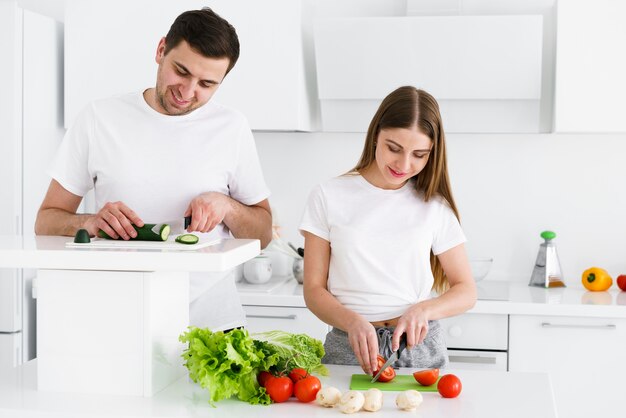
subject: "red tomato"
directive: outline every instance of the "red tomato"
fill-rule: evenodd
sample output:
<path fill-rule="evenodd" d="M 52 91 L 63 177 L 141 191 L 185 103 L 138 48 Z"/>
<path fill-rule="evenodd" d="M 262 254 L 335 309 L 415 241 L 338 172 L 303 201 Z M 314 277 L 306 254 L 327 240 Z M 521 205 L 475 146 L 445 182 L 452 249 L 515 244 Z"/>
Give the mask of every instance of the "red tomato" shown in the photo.
<path fill-rule="evenodd" d="M 295 383 L 294 392 L 297 399 L 301 402 L 309 402 L 314 401 L 318 392 L 321 388 L 321 382 L 317 377 L 310 375 L 306 377 L 302 378 Z"/>
<path fill-rule="evenodd" d="M 395 371 L 392 366 L 388 366 L 382 373 L 379 377 L 377 381 L 385 383 L 390 381 L 394 379 L 396 375 Z M 376 368 L 373 373 L 374 377 L 385 363 L 385 359 L 382 356 L 378 355 L 377 358 L 377 364 Z"/>
<path fill-rule="evenodd" d="M 619 288 L 623 291 L 626 291 L 626 275 L 619 275 L 617 278 L 617 284 Z"/>
<path fill-rule="evenodd" d="M 430 386 L 437 382 L 439 375 L 439 369 L 428 369 L 430 370 L 425 370 L 414 372 L 413 376 L 418 383 L 424 386 Z"/>
<path fill-rule="evenodd" d="M 267 379 L 265 386 L 266 390 L 272 401 L 278 403 L 283 402 L 288 400 L 292 396 L 293 392 L 293 382 L 289 377 L 285 376 L 272 376 Z"/>
<path fill-rule="evenodd" d="M 456 376 L 452 374 L 449 374 L 442 376 L 437 385 L 437 389 L 441 396 L 445 398 L 453 398 L 457 397 L 460 393 L 462 389 L 462 385 L 460 379 Z"/>
<path fill-rule="evenodd" d="M 305 369 L 301 368 L 293 368 L 289 374 L 289 378 L 295 383 L 301 379 L 302 379 L 308 376 L 308 372 Z"/>
<path fill-rule="evenodd" d="M 270 372 L 266 371 L 261 371 L 257 376 L 257 380 L 260 386 L 265 387 L 265 384 L 269 377 L 272 377 L 272 374 Z"/>

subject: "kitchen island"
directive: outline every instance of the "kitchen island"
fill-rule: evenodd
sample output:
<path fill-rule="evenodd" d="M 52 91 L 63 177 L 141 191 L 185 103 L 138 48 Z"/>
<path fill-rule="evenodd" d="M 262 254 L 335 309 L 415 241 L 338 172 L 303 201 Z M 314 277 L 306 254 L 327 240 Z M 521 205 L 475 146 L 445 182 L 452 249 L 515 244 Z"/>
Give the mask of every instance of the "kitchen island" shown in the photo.
<path fill-rule="evenodd" d="M 20 268 L 39 269 L 33 287 L 37 300 L 37 387 L 40 391 L 121 395 L 152 396 L 186 374 L 180 356 L 184 345 L 177 339 L 189 324 L 189 272 L 206 272 L 228 270 L 256 256 L 260 251 L 260 241 L 248 239 L 226 239 L 196 250 L 187 245 L 184 249 L 98 248 L 89 247 L 71 248 L 73 238 L 54 236 L 0 236 L 0 268 Z"/>
<path fill-rule="evenodd" d="M 0 417 L 23 418 L 42 418 L 46 417 L 81 418 L 159 417 L 164 418 L 206 417 L 269 417 L 276 418 L 345 416 L 334 408 L 322 408 L 313 403 L 300 403 L 294 397 L 284 403 L 266 406 L 252 405 L 233 399 L 219 401 L 214 409 L 208 404 L 209 394 L 185 376 L 151 398 L 123 396 L 76 394 L 54 394 L 36 390 L 37 361 L 34 360 L 17 368 L 0 370 Z M 409 413 L 401 411 L 395 406 L 395 398 L 399 392 L 384 392 L 384 405 L 376 414 L 362 411 L 354 416 L 381 417 L 415 416 L 434 418 L 529 418 L 556 418 L 550 378 L 545 373 L 513 373 L 458 370 L 453 372 L 462 380 L 463 389 L 458 398 L 444 399 L 437 393 L 423 393 L 424 401 L 416 412 Z M 357 366 L 329 366 L 330 376 L 321 378 L 323 386 L 336 386 L 342 393 L 348 390 L 351 374 L 363 372 Z M 398 374 L 408 374 L 413 370 L 400 368 Z"/>

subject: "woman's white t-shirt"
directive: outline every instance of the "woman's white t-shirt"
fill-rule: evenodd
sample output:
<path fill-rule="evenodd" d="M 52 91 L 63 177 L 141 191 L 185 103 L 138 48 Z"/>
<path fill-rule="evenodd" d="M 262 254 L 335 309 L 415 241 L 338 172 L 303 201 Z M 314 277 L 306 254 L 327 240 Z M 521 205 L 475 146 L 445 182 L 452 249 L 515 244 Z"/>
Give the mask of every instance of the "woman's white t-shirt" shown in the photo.
<path fill-rule="evenodd" d="M 141 91 L 92 102 L 81 113 L 66 134 L 49 173 L 57 181 L 67 190 L 81 197 L 94 188 L 97 211 L 107 202 L 122 201 L 139 215 L 145 223 L 158 223 L 182 219 L 187 206 L 193 198 L 202 193 L 212 191 L 223 193 L 246 205 L 255 204 L 269 197 L 269 190 L 264 181 L 251 131 L 245 118 L 239 112 L 211 101 L 190 113 L 179 116 L 171 116 L 158 113 L 147 104 Z M 245 320 L 236 289 L 232 272 L 209 274 L 194 273 L 190 282 L 190 321 L 194 325 L 218 329 L 243 325 Z M 231 238 L 229 229 L 222 223 L 207 235 L 212 238 Z"/>
<path fill-rule="evenodd" d="M 309 197 L 300 227 L 300 231 L 307 231 L 329 242 L 331 249 L 327 289 L 346 307 L 362 315 L 370 322 L 394 318 L 402 315 L 411 305 L 429 298 L 434 281 L 430 263 L 431 248 L 435 256 L 465 242 L 465 236 L 455 215 L 447 203 L 442 198 L 434 198 L 426 202 L 416 190 L 413 180 L 396 190 L 381 189 L 371 184 L 359 174 L 347 174 L 327 181 L 314 188 Z"/>

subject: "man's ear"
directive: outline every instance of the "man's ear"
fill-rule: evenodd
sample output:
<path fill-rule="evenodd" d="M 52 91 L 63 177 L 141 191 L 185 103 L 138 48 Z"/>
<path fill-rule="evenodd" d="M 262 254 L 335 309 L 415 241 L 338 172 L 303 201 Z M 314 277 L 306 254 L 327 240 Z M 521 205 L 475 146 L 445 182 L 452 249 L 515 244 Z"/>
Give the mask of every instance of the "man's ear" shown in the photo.
<path fill-rule="evenodd" d="M 165 41 L 165 37 L 163 37 L 159 42 L 158 46 L 156 51 L 155 60 L 157 64 L 160 64 L 162 60 L 165 55 L 165 48 L 166 44 Z"/>

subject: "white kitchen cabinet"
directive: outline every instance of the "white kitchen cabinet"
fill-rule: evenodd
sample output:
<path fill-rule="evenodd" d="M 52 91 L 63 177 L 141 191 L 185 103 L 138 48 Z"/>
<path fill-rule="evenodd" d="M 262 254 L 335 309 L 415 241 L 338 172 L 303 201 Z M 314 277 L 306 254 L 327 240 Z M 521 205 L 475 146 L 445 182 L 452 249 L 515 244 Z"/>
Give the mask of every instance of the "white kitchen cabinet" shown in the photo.
<path fill-rule="evenodd" d="M 495 370 L 506 371 L 508 364 L 508 314 L 487 314 L 465 313 L 460 315 L 439 320 L 444 332 L 451 369 Z"/>
<path fill-rule="evenodd" d="M 626 95 L 626 55 L 623 51 L 626 38 L 626 2 L 614 0 L 599 0 L 591 2 L 587 0 L 568 0 L 559 2 L 557 10 L 557 36 L 555 110 L 555 132 L 626 132 L 625 108 L 622 100 Z"/>
<path fill-rule="evenodd" d="M 548 372 L 552 380 L 557 409 L 559 416 L 569 418 L 597 416 L 602 417 L 620 417 L 624 415 L 621 381 L 626 374 L 626 357 L 624 357 L 624 341 L 626 341 L 626 319 L 573 317 L 563 316 L 538 316 L 510 315 L 509 370 L 515 372 Z"/>
<path fill-rule="evenodd" d="M 154 86 L 157 68 L 154 58 L 158 42 L 167 32 L 174 19 L 184 11 L 209 6 L 234 26 L 240 39 L 241 52 L 237 64 L 224 80 L 214 98 L 218 102 L 240 110 L 248 119 L 253 130 L 312 130 L 313 115 L 317 108 L 311 105 L 308 92 L 315 89 L 305 76 L 301 23 L 303 11 L 303 2 L 291 0 L 266 0 L 259 2 L 252 0 L 183 0 L 174 2 L 147 0 L 113 0 L 106 2 L 95 0 L 67 0 L 65 8 L 65 126 L 69 127 L 79 111 L 92 100 L 117 94 L 142 90 Z"/>
<path fill-rule="evenodd" d="M 329 330 L 329 326 L 320 320 L 310 311 L 305 307 L 286 307 L 264 306 L 257 306 L 243 305 L 247 322 L 246 327 L 250 333 L 277 330 L 286 331 L 292 333 L 304 333 L 323 342 Z"/>

